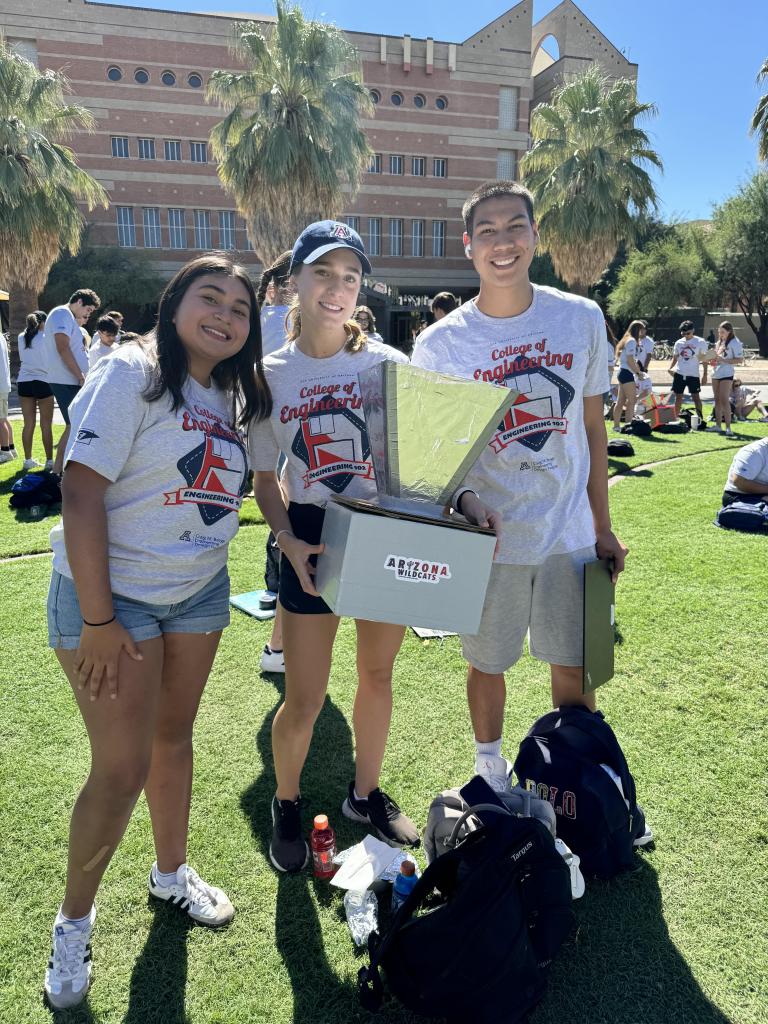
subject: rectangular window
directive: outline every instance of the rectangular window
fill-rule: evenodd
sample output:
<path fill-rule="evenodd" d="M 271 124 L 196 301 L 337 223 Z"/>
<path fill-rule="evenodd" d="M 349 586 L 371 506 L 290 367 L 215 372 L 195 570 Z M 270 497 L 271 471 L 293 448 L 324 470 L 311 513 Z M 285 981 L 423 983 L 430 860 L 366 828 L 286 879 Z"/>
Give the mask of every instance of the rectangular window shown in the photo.
<path fill-rule="evenodd" d="M 144 246 L 148 248 L 162 248 L 162 243 L 160 216 L 159 208 L 143 208 L 143 215 Z"/>
<path fill-rule="evenodd" d="M 377 256 L 381 255 L 381 218 L 368 218 L 368 233 L 369 237 L 368 254 L 372 256 Z"/>
<path fill-rule="evenodd" d="M 245 221 L 243 220 L 244 243 L 243 247 L 243 251 L 249 252 L 253 252 L 253 246 L 248 236 L 247 226 Z"/>
<path fill-rule="evenodd" d="M 208 250 L 212 248 L 212 239 L 210 219 L 210 214 L 208 210 L 194 210 L 193 213 L 195 248 L 204 249 Z"/>
<path fill-rule="evenodd" d="M 164 142 L 164 147 L 165 159 L 168 161 L 182 161 L 181 141 L 177 140 L 166 140 Z"/>
<path fill-rule="evenodd" d="M 426 170 L 426 161 L 424 157 L 412 157 L 412 166 L 411 173 L 415 176 L 425 176 Z"/>
<path fill-rule="evenodd" d="M 152 138 L 138 138 L 138 153 L 139 159 L 146 160 L 153 160 L 156 158 L 155 147 L 155 140 Z"/>
<path fill-rule="evenodd" d="M 424 242 L 425 224 L 424 220 L 419 219 L 412 221 L 412 255 L 415 257 L 424 257 Z"/>
<path fill-rule="evenodd" d="M 129 139 L 126 137 L 111 137 L 111 144 L 112 156 L 118 158 L 130 158 L 129 145 Z"/>
<path fill-rule="evenodd" d="M 233 211 L 219 211 L 219 245 L 222 250 L 233 250 L 236 248 L 235 237 L 235 215 Z"/>
<path fill-rule="evenodd" d="M 517 87 L 500 86 L 499 95 L 498 129 L 501 131 L 516 131 L 518 122 L 518 91 Z"/>
<path fill-rule="evenodd" d="M 185 210 L 177 208 L 170 208 L 168 211 L 169 235 L 170 249 L 187 249 L 187 244 L 185 218 Z"/>
<path fill-rule="evenodd" d="M 390 256 L 402 256 L 403 252 L 403 220 L 400 218 L 392 218 L 390 221 L 390 228 L 389 232 L 390 240 Z"/>
<path fill-rule="evenodd" d="M 447 177 L 447 160 L 444 158 L 434 158 L 433 163 L 433 176 L 443 178 Z"/>
<path fill-rule="evenodd" d="M 125 247 L 136 247 L 136 237 L 133 212 L 133 207 L 117 206 L 117 225 L 118 245 Z"/>
<path fill-rule="evenodd" d="M 395 175 L 402 175 L 404 172 L 404 159 L 402 155 L 390 155 L 389 160 L 389 173 Z"/>
<path fill-rule="evenodd" d="M 382 158 L 381 154 L 377 153 L 372 155 L 371 162 L 369 166 L 369 173 L 382 174 Z"/>
<path fill-rule="evenodd" d="M 208 158 L 207 143 L 203 142 L 190 142 L 190 156 L 191 162 L 204 163 L 208 163 Z"/>
<path fill-rule="evenodd" d="M 353 230 L 359 233 L 360 229 L 360 220 L 359 216 L 347 216 L 345 219 L 345 223 Z"/>
<path fill-rule="evenodd" d="M 432 256 L 441 258 L 445 256 L 445 245 L 446 221 L 433 221 L 432 226 Z"/>
<path fill-rule="evenodd" d="M 497 153 L 497 179 L 502 180 L 514 180 L 516 168 L 515 152 L 510 150 L 499 150 Z"/>

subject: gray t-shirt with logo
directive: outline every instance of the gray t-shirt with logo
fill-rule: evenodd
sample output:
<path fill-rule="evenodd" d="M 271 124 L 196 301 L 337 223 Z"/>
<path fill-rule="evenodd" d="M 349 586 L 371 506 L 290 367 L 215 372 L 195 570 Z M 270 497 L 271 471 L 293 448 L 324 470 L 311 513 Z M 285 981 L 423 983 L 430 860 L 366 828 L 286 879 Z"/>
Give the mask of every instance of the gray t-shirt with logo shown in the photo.
<path fill-rule="evenodd" d="M 583 398 L 603 394 L 610 387 L 605 355 L 605 321 L 599 306 L 590 300 L 542 286 L 533 286 L 533 302 L 523 314 L 508 318 L 494 318 L 483 314 L 472 300 L 428 328 L 419 337 L 411 359 L 413 364 L 432 370 L 507 386 L 521 393 L 463 483 L 479 493 L 485 504 L 501 514 L 503 522 L 496 562 L 513 564 L 540 564 L 551 554 L 572 552 L 596 543 L 593 521 L 586 490 L 590 461 L 583 416 Z"/>
<path fill-rule="evenodd" d="M 385 360 L 408 363 L 404 354 L 379 342 L 369 340 L 363 350 L 354 353 L 343 349 L 332 357 L 316 358 L 304 355 L 293 341 L 264 360 L 264 372 L 273 397 L 273 410 L 270 420 L 252 424 L 249 433 L 249 453 L 253 471 L 274 470 L 280 453 L 288 459 L 282 481 L 291 502 L 324 506 L 334 493 L 356 498 L 372 498 L 377 494 L 369 441 L 359 389 L 358 373 Z"/>
<path fill-rule="evenodd" d="M 82 463 L 110 481 L 105 493 L 109 542 L 108 555 L 112 592 L 147 603 L 166 604 L 181 602 L 203 588 L 226 563 L 228 544 L 238 530 L 238 512 L 247 489 L 247 457 L 243 434 L 231 426 L 231 397 L 214 386 L 206 389 L 190 377 L 183 388 L 184 405 L 174 414 L 168 397 L 150 403 L 142 396 L 153 370 L 148 358 L 138 345 L 129 343 L 96 364 L 70 407 L 71 433 L 65 461 Z M 72 578 L 61 523 L 51 533 L 55 570 Z"/>

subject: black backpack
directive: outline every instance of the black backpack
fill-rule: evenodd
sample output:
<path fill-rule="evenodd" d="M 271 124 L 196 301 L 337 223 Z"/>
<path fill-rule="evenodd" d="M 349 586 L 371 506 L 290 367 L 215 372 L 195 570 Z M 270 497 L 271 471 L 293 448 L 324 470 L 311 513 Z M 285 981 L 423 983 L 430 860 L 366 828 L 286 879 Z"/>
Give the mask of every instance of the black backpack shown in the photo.
<path fill-rule="evenodd" d="M 634 449 L 630 442 L 621 438 L 615 438 L 608 441 L 607 445 L 607 449 L 609 456 L 633 456 L 635 453 Z"/>
<path fill-rule="evenodd" d="M 714 521 L 716 525 L 722 528 L 754 533 L 768 534 L 768 503 L 764 502 L 752 503 L 736 501 L 718 510 Z"/>
<path fill-rule="evenodd" d="M 687 423 L 681 417 L 681 419 L 667 423 L 661 424 L 655 428 L 657 433 L 672 434 L 684 434 L 690 431 L 691 428 L 689 423 Z"/>
<path fill-rule="evenodd" d="M 381 938 L 374 932 L 369 939 L 370 965 L 358 971 L 360 1001 L 367 1010 L 378 1010 L 384 993 L 379 967 L 391 992 L 409 1009 L 425 1017 L 453 1019 L 481 1024 L 513 1024 L 522 1021 L 543 995 L 551 961 L 571 931 L 574 922 L 569 871 L 546 826 L 534 818 L 516 817 L 492 804 L 469 809 L 455 825 L 453 836 L 458 838 L 467 817 L 475 811 L 490 811 L 485 823 L 429 865 Z"/>
<path fill-rule="evenodd" d="M 652 436 L 652 429 L 650 423 L 642 417 L 634 417 L 629 423 L 624 425 L 621 431 L 624 434 L 631 434 L 635 436 L 642 437 Z"/>
<path fill-rule="evenodd" d="M 13 509 L 27 509 L 37 506 L 49 506 L 61 503 L 62 498 L 58 476 L 50 471 L 30 472 L 21 477 L 12 485 L 9 506 Z"/>
<path fill-rule="evenodd" d="M 636 800 L 635 783 L 617 739 L 601 712 L 592 712 L 582 705 L 553 710 L 536 721 L 520 746 L 514 769 L 522 785 L 553 804 L 557 818 L 557 834 L 581 859 L 581 868 L 584 873 L 606 878 L 635 868 L 634 845 L 646 833 L 644 815 Z M 613 777 L 603 768 L 605 763 L 621 781 L 624 797 Z"/>

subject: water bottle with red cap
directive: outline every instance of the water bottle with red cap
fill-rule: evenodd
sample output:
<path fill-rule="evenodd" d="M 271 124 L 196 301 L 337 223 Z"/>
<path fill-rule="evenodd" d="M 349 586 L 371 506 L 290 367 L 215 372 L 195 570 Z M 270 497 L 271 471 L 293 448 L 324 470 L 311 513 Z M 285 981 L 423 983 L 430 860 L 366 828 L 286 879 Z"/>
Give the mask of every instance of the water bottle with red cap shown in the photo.
<path fill-rule="evenodd" d="M 310 838 L 310 847 L 312 854 L 314 877 L 321 880 L 330 880 L 336 872 L 336 866 L 332 863 L 336 853 L 336 839 L 334 830 L 330 826 L 326 815 L 321 814 L 314 817 L 313 828 Z"/>

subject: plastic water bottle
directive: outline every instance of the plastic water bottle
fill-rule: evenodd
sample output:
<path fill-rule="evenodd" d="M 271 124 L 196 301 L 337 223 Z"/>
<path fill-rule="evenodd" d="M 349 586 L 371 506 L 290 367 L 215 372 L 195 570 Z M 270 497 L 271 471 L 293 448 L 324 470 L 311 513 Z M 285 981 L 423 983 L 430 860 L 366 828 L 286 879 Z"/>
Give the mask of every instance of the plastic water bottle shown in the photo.
<path fill-rule="evenodd" d="M 321 814 L 314 818 L 314 825 L 310 839 L 310 846 L 312 854 L 314 876 L 321 880 L 331 880 L 337 869 L 333 862 L 336 852 L 336 841 L 335 832 L 330 826 L 326 815 Z"/>
<path fill-rule="evenodd" d="M 404 902 L 418 881 L 418 877 L 416 874 L 416 866 L 411 860 L 403 860 L 400 866 L 400 871 L 393 885 L 391 910 L 394 914 Z"/>
<path fill-rule="evenodd" d="M 353 940 L 357 946 L 365 946 L 369 936 L 377 927 L 377 910 L 378 906 L 376 896 L 371 890 L 359 891 L 350 890 L 345 893 L 343 902 L 347 921 Z"/>

